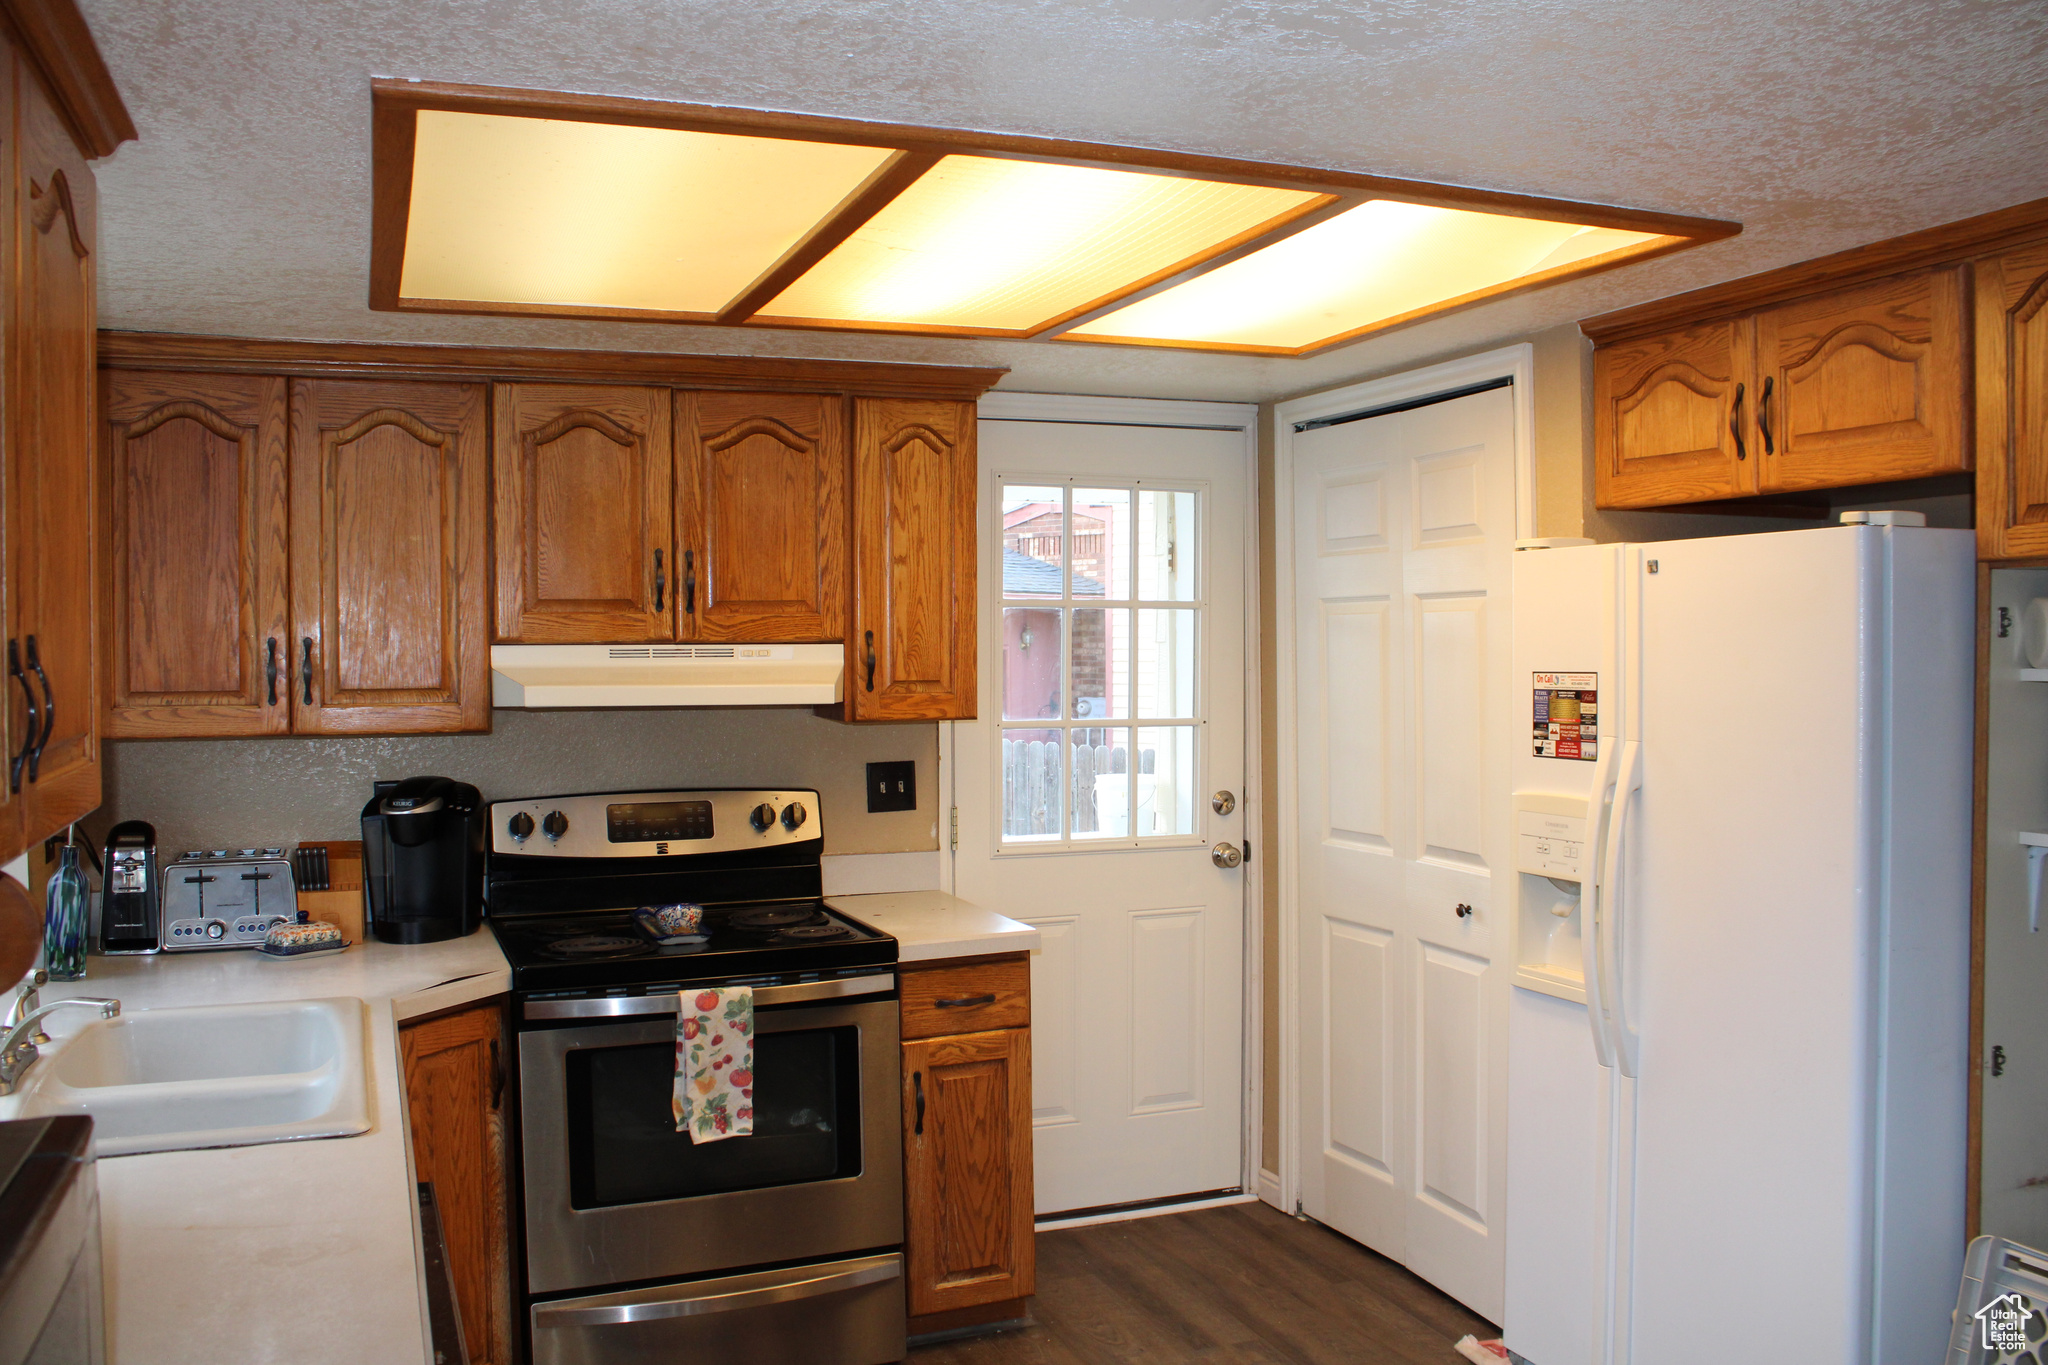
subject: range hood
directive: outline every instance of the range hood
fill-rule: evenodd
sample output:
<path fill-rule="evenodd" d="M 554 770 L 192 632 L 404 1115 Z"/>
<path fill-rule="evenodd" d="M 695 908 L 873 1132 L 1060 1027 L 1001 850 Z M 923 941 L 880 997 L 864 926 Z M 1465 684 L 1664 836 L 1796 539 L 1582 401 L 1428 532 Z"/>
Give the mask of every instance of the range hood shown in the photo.
<path fill-rule="evenodd" d="M 842 699 L 844 647 L 837 644 L 641 644 L 633 645 L 496 645 L 491 650 L 493 706 L 503 708 L 713 707 L 835 704 Z"/>

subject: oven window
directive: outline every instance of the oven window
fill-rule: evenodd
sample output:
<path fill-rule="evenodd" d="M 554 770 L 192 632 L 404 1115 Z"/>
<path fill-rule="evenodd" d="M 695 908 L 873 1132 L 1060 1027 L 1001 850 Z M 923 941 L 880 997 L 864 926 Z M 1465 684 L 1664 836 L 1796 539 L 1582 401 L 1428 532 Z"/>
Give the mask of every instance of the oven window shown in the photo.
<path fill-rule="evenodd" d="M 849 1027 L 758 1034 L 755 1040 L 754 1134 L 700 1145 L 674 1129 L 671 1104 L 676 1049 L 671 1043 L 571 1050 L 566 1059 L 572 1207 L 589 1209 L 855 1176 L 861 1170 L 858 1029 Z"/>

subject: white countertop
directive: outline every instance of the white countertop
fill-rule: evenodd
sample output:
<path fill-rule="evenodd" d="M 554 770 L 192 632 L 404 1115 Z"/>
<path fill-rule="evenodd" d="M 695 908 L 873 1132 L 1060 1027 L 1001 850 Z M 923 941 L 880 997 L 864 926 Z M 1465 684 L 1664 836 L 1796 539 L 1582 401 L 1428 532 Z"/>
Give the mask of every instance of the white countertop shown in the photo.
<path fill-rule="evenodd" d="M 334 954 L 275 961 L 246 951 L 90 959 L 87 980 L 46 985 L 43 1001 L 78 995 L 118 997 L 126 1012 L 170 1006 L 353 996 L 368 1003 L 371 1034 L 366 1055 L 373 1127 L 354 1137 L 103 1158 L 98 1165 L 110 1365 L 245 1365 L 431 1361 L 397 1023 L 507 992 L 510 970 L 487 928 L 464 939 L 410 947 L 368 942 Z M 54 1014 L 45 1024 L 58 1043 L 96 1016 L 82 1009 Z"/>
<path fill-rule="evenodd" d="M 915 962 L 1036 950 L 1040 941 L 1036 928 L 935 890 L 907 892 L 826 896 L 826 904 L 898 939 L 900 962 Z"/>

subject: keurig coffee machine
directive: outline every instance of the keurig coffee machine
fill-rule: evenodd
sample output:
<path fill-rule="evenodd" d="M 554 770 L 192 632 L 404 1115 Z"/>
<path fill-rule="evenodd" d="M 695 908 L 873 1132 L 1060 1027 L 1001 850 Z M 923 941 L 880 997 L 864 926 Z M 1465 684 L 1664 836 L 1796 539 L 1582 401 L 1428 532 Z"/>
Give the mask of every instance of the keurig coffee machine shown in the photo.
<path fill-rule="evenodd" d="M 427 776 L 375 783 L 373 796 L 362 812 L 365 887 L 369 930 L 380 942 L 414 944 L 466 936 L 477 928 L 481 919 L 486 810 L 476 787 L 443 777 Z"/>

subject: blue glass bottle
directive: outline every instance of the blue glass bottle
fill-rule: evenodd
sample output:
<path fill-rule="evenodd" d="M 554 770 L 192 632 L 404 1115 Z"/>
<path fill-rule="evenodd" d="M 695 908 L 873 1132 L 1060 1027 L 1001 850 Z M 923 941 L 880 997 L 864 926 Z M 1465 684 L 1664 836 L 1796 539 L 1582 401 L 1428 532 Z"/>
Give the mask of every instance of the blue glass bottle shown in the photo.
<path fill-rule="evenodd" d="M 85 977 L 88 900 L 87 880 L 80 865 L 78 848 L 75 842 L 66 843 L 61 852 L 59 865 L 47 885 L 44 945 L 45 965 L 51 978 L 57 980 L 78 980 Z"/>

